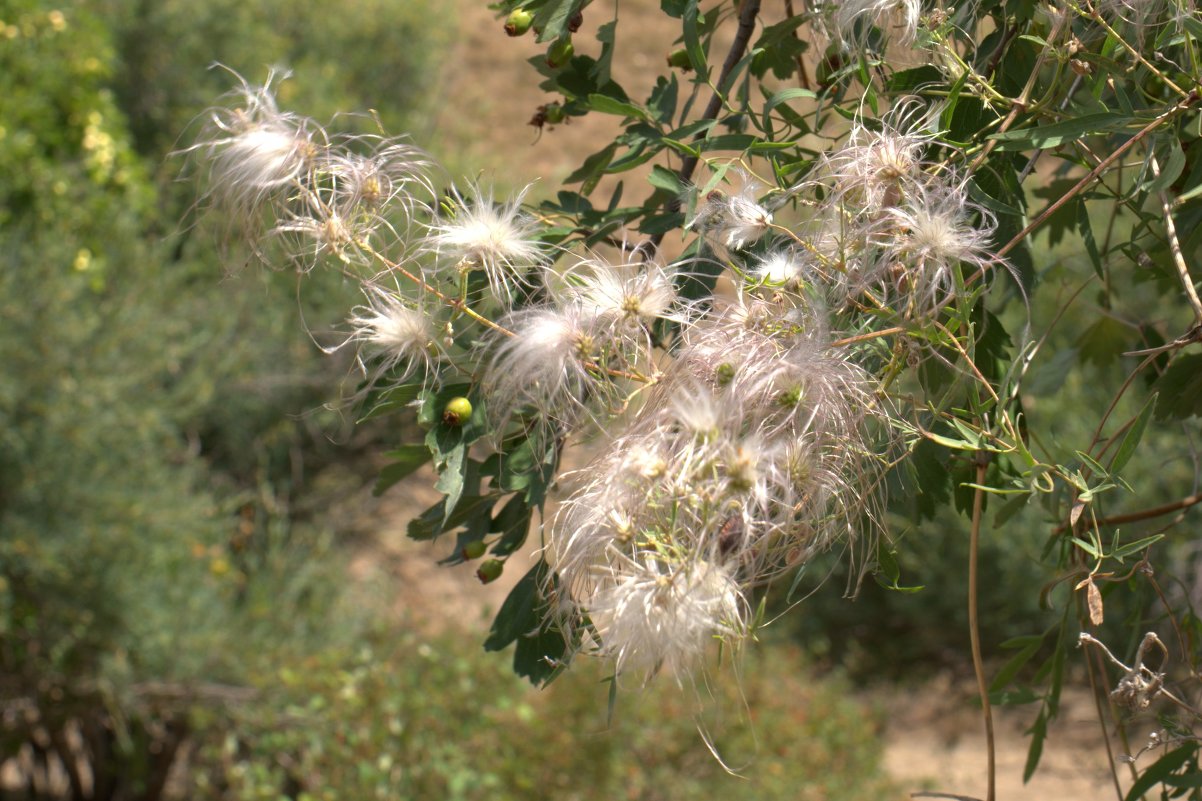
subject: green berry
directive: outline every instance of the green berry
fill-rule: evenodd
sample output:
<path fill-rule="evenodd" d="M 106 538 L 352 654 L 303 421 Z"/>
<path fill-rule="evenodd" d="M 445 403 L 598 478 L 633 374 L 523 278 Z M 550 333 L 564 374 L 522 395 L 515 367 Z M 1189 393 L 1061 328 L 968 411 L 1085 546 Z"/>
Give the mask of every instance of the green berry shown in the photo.
<path fill-rule="evenodd" d="M 544 105 L 542 109 L 543 118 L 546 124 L 551 125 L 555 125 L 562 124 L 566 118 L 566 114 L 562 105 L 556 102 L 552 102 Z"/>
<path fill-rule="evenodd" d="M 574 47 L 570 38 L 566 38 L 555 41 L 549 49 L 547 53 L 546 62 L 549 67 L 558 68 L 567 64 L 574 54 Z"/>
<path fill-rule="evenodd" d="M 505 23 L 504 29 L 507 34 L 512 37 L 520 36 L 526 33 L 531 27 L 533 20 L 533 14 L 519 7 L 510 13 Z"/>
<path fill-rule="evenodd" d="M 471 402 L 466 398 L 461 396 L 450 399 L 444 408 L 442 416 L 443 423 L 448 426 L 457 427 L 464 425 L 471 417 L 473 409 Z"/>
<path fill-rule="evenodd" d="M 482 563 L 476 574 L 479 580 L 485 584 L 489 583 L 497 579 L 503 573 L 504 563 L 496 559 L 491 559 Z"/>
<path fill-rule="evenodd" d="M 483 556 L 487 549 L 486 544 L 481 540 L 475 540 L 464 545 L 461 551 L 462 555 L 465 560 L 474 560 Z"/>

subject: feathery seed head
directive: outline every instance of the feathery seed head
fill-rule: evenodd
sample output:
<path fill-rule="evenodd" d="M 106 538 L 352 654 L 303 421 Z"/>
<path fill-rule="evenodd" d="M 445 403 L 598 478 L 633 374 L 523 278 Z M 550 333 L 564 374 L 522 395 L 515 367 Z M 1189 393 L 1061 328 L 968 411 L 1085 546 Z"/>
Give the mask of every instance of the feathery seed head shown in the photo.
<path fill-rule="evenodd" d="M 824 157 L 824 170 L 834 182 L 834 199 L 851 213 L 877 215 L 881 210 L 898 204 L 912 183 L 923 179 L 922 171 L 927 166 L 922 160 L 922 152 L 934 137 L 930 132 L 929 111 L 908 97 L 899 101 L 878 123 L 875 130 L 857 120 L 842 148 Z"/>
<path fill-rule="evenodd" d="M 633 262 L 615 263 L 595 258 L 584 260 L 570 271 L 568 294 L 577 300 L 583 312 L 595 316 L 600 322 L 635 327 L 662 317 L 676 319 L 675 306 L 677 296 L 672 273 L 656 263 Z"/>
<path fill-rule="evenodd" d="M 933 309 L 955 285 L 955 272 L 962 263 L 980 269 L 992 262 L 987 250 L 996 226 L 995 218 L 988 210 L 970 201 L 964 183 L 931 182 L 910 193 L 902 204 L 888 211 L 889 229 L 877 235 L 884 246 L 878 268 L 879 281 L 896 283 L 897 287 L 886 294 L 896 295 L 898 290 L 911 296 L 911 301 L 920 311 Z"/>
<path fill-rule="evenodd" d="M 827 36 L 838 43 L 845 50 L 862 50 L 867 46 L 870 27 L 875 26 L 883 31 L 895 32 L 898 43 L 907 46 L 913 44 L 917 34 L 921 11 L 921 0 L 828 0 L 818 3 L 819 22 Z"/>
<path fill-rule="evenodd" d="M 617 670 L 642 673 L 647 681 L 664 666 L 680 681 L 691 674 L 708 643 L 715 639 L 739 640 L 745 633 L 744 609 L 745 601 L 736 583 L 724 568 L 702 559 L 675 565 L 660 554 L 645 553 L 639 558 L 624 558 L 621 570 L 584 604 L 599 639 L 598 654 L 614 659 Z"/>
<path fill-rule="evenodd" d="M 743 175 L 743 185 L 739 192 L 733 195 L 719 190 L 710 191 L 699 205 L 688 227 L 707 237 L 710 242 L 719 248 L 739 250 L 760 239 L 771 227 L 774 215 L 757 201 L 755 195 L 758 188 L 755 182 Z"/>
<path fill-rule="evenodd" d="M 762 281 L 775 286 L 783 286 L 787 288 L 794 288 L 802 283 L 804 266 L 802 261 L 796 252 L 790 249 L 772 250 L 759 259 L 754 274 Z"/>
<path fill-rule="evenodd" d="M 185 151 L 202 153 L 209 162 L 208 194 L 235 215 L 253 217 L 270 204 L 280 201 L 283 191 L 301 179 L 325 148 L 326 135 L 312 120 L 278 110 L 271 85 L 276 76 L 273 72 L 263 86 L 253 86 L 237 75 L 242 87 L 236 92 L 243 104 L 235 109 L 218 108 L 210 114 L 210 137 Z"/>
<path fill-rule="evenodd" d="M 356 307 L 349 321 L 352 327 L 351 341 L 359 342 L 367 358 L 380 358 L 382 372 L 387 372 L 404 365 L 398 380 L 403 381 L 417 371 L 430 372 L 439 355 L 434 327 L 431 318 L 420 310 L 410 307 L 400 296 L 385 288 L 374 284 L 364 284 L 367 305 Z"/>
<path fill-rule="evenodd" d="M 491 190 L 475 185 L 467 198 L 456 189 L 452 191 L 457 206 L 452 214 L 430 225 L 426 244 L 444 260 L 443 267 L 461 270 L 483 270 L 496 298 L 507 303 L 512 301 L 512 286 L 524 282 L 526 273 L 532 268 L 545 263 L 546 258 L 536 238 L 539 223 L 523 211 L 521 206 L 530 185 L 502 204 L 494 203 Z"/>
<path fill-rule="evenodd" d="M 539 306 L 513 312 L 502 319 L 502 325 L 514 333 L 513 337 L 499 337 L 491 359 L 486 363 L 481 385 L 490 398 L 489 413 L 496 415 L 498 432 L 516 411 L 527 406 L 534 407 L 545 420 L 569 426 L 585 409 L 586 394 L 598 383 L 586 366 L 596 347 L 595 337 L 576 307 Z"/>

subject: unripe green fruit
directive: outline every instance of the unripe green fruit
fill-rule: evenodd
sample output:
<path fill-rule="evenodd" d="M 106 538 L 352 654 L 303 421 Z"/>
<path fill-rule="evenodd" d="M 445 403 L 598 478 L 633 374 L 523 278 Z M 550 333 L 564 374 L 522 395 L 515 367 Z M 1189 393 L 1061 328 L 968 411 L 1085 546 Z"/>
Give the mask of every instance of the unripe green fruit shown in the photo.
<path fill-rule="evenodd" d="M 566 38 L 555 41 L 549 49 L 547 55 L 546 62 L 549 67 L 558 68 L 567 64 L 574 54 L 574 47 L 571 40 Z"/>
<path fill-rule="evenodd" d="M 443 409 L 442 420 L 445 425 L 456 427 L 461 426 L 469 420 L 472 414 L 473 408 L 471 403 L 466 397 L 455 397 L 450 400 Z"/>
<path fill-rule="evenodd" d="M 566 114 L 563 106 L 555 102 L 544 104 L 542 108 L 543 118 L 546 124 L 553 125 L 562 124 L 566 118 Z"/>
<path fill-rule="evenodd" d="M 687 72 L 693 69 L 691 60 L 687 50 L 682 47 L 671 52 L 667 57 L 667 65 L 672 68 L 677 68 Z"/>
<path fill-rule="evenodd" d="M 504 564 L 501 560 L 491 559 L 481 564 L 476 574 L 479 580 L 485 584 L 489 583 L 497 579 L 503 573 Z"/>
<path fill-rule="evenodd" d="M 486 544 L 481 540 L 475 540 L 464 545 L 461 551 L 462 555 L 465 560 L 474 560 L 483 556 L 487 549 Z"/>
<path fill-rule="evenodd" d="M 504 29 L 507 34 L 512 37 L 520 36 L 526 33 L 531 27 L 533 20 L 533 14 L 524 9 L 518 8 L 510 13 L 505 23 Z"/>

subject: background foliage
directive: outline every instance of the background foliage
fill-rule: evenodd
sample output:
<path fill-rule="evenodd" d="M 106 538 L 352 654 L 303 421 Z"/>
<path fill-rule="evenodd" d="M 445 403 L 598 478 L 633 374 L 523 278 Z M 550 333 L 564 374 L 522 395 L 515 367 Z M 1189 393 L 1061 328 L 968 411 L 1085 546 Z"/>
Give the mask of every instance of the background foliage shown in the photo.
<path fill-rule="evenodd" d="M 312 275 L 297 308 L 295 275 L 236 271 L 222 279 L 220 266 L 247 260 L 245 254 L 214 249 L 212 232 L 196 227 L 191 186 L 176 181 L 185 163 L 170 155 L 203 108 L 231 85 L 227 68 L 262 77 L 269 64 L 286 64 L 294 71 L 283 95 L 322 120 L 341 110 L 374 108 L 391 131 L 421 124 L 449 28 L 432 3 L 184 2 L 3 0 L 0 4 L 0 534 L 0 758 L 8 759 L 4 794 L 38 798 L 607 798 L 769 797 L 800 786 L 804 797 L 870 797 L 881 788 L 874 723 L 837 683 L 812 683 L 795 651 L 766 653 L 764 679 L 745 688 L 754 696 L 787 686 L 796 703 L 757 711 L 757 724 L 722 727 L 734 753 L 769 766 L 768 778 L 753 785 L 724 775 L 697 737 L 690 705 L 669 693 L 651 694 L 606 721 L 606 692 L 595 676 L 564 684 L 553 708 L 474 642 L 451 633 L 423 636 L 388 616 L 379 589 L 348 584 L 345 546 L 332 535 L 340 502 L 354 503 L 375 478 L 373 452 L 396 436 L 388 424 L 352 429 L 345 416 L 322 408 L 336 397 L 349 365 L 321 355 L 303 331 L 340 316 L 357 290 L 336 276 Z M 717 706 L 738 719 L 741 701 L 728 692 Z M 375 120 L 343 117 L 335 124 L 374 131 Z M 768 753 L 748 739 L 752 732 L 774 744 Z"/>

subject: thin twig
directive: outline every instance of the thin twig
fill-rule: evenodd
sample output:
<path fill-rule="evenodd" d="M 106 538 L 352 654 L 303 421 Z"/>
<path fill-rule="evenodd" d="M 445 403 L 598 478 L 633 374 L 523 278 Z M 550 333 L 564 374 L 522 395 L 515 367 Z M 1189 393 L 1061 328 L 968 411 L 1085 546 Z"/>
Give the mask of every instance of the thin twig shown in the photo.
<path fill-rule="evenodd" d="M 995 135 L 1006 132 L 1017 119 L 1020 114 L 1028 109 L 1030 102 L 1030 94 L 1049 51 L 1053 46 L 1065 24 L 1067 18 L 1062 16 L 1057 21 L 1044 46 L 1040 53 L 1029 77 L 1018 98 L 1011 100 L 1011 110 L 1002 123 Z M 972 173 L 976 171 L 997 145 L 1000 140 L 996 138 L 992 138 L 986 143 L 985 147 L 969 167 L 968 171 Z"/>
<path fill-rule="evenodd" d="M 981 699 L 986 735 L 987 759 L 987 788 L 986 801 L 996 801 L 996 758 L 993 721 L 987 683 L 984 670 L 981 647 L 978 614 L 978 572 L 980 536 L 984 497 L 983 487 L 986 478 L 987 464 L 984 453 L 979 453 L 977 466 L 970 537 L 968 605 L 969 625 L 973 664 Z"/>
<path fill-rule="evenodd" d="M 722 88 L 734 68 L 742 58 L 749 44 L 755 21 L 761 6 L 761 0 L 744 0 L 740 10 L 738 26 L 736 34 L 722 67 L 711 98 L 699 121 L 716 119 L 723 105 Z M 681 184 L 688 184 L 699 162 L 699 157 L 689 155 L 683 159 L 677 174 Z M 667 232 L 660 232 L 653 235 L 638 247 L 648 258 L 656 252 Z M 681 204 L 681 198 L 675 198 L 668 203 L 668 211 L 679 211 Z"/>
<path fill-rule="evenodd" d="M 1192 106 L 1199 98 L 1198 90 L 1195 90 L 1172 107 L 1154 119 L 1132 137 L 1122 144 L 1061 197 L 1052 202 L 1023 229 L 997 251 L 992 263 L 1000 263 L 1004 256 L 1020 244 L 1033 231 L 1041 225 L 1067 202 L 1081 192 L 1103 172 L 1130 149 L 1174 116 Z M 988 264 L 970 278 L 968 283 L 979 279 L 988 268 Z"/>
<path fill-rule="evenodd" d="M 1202 494 L 1195 494 L 1164 505 L 1134 512 L 1102 518 L 1096 520 L 1096 526 L 1111 526 L 1142 521 L 1174 513 L 1189 508 L 1202 502 Z M 1062 533 L 1069 526 L 1062 524 L 1052 534 Z"/>
<path fill-rule="evenodd" d="M 830 347 L 840 347 L 899 333 L 903 333 L 905 329 L 901 327 L 893 327 L 889 328 L 848 337 L 837 340 L 830 343 Z"/>
<path fill-rule="evenodd" d="M 1086 655 L 1086 667 L 1092 695 L 1094 700 L 1100 729 L 1105 747 L 1111 777 L 1118 801 L 1123 801 L 1124 796 L 1119 779 L 1117 766 L 1108 728 L 1105 722 L 1105 710 L 1102 699 L 1106 697 L 1108 706 L 1113 710 L 1113 702 L 1103 688 L 1099 684 L 1098 673 L 1105 677 L 1104 667 L 1095 663 L 1101 656 L 1095 652 Z M 1129 769 L 1134 769 L 1128 762 Z M 1119 720 L 1116 714 L 1114 719 Z"/>
<path fill-rule="evenodd" d="M 1167 191 L 1162 188 L 1158 193 L 1164 216 L 1166 231 L 1171 252 L 1181 281 L 1188 300 L 1194 312 L 1196 324 L 1202 324 L 1202 301 L 1199 297 L 1185 261 L 1172 214 L 1172 208 Z M 1150 163 L 1153 174 L 1158 178 L 1161 172 L 1156 157 L 1152 155 Z"/>
<path fill-rule="evenodd" d="M 811 88 L 809 79 L 805 67 L 804 58 L 804 54 L 799 52 L 796 58 L 798 73 L 798 80 L 800 88 L 808 90 Z M 785 0 L 785 8 L 788 20 L 796 16 L 793 0 Z M 792 36 L 796 41 L 801 42 L 800 36 L 798 35 L 797 28 L 792 29 Z"/>

